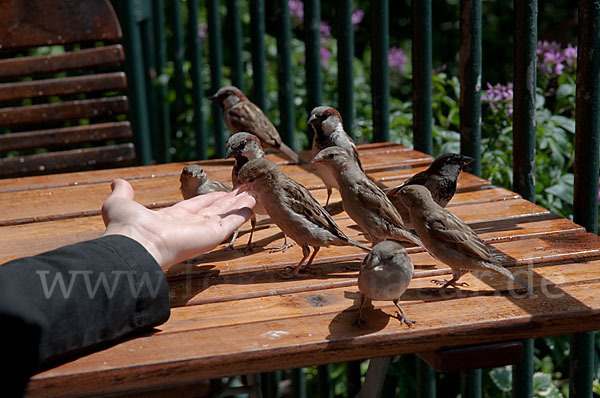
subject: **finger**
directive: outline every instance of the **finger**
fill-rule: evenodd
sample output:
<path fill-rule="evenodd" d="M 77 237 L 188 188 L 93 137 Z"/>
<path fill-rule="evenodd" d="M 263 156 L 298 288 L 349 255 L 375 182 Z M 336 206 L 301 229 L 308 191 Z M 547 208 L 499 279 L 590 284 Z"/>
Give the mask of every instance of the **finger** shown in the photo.
<path fill-rule="evenodd" d="M 233 192 L 223 197 L 218 201 L 214 202 L 212 206 L 211 205 L 202 210 L 213 213 L 224 213 L 233 210 L 245 207 L 253 208 L 255 204 L 255 199 L 246 193 L 237 195 Z"/>
<path fill-rule="evenodd" d="M 115 179 L 111 185 L 112 192 L 109 198 L 122 198 L 126 199 L 133 200 L 134 196 L 134 191 L 132 187 L 128 182 L 123 179 Z"/>
<path fill-rule="evenodd" d="M 237 229 L 243 224 L 251 217 L 253 213 L 251 209 L 247 207 L 243 207 L 238 209 L 232 210 L 226 213 L 221 215 L 221 218 L 219 222 L 219 227 L 225 231 L 225 235 L 228 235 L 232 232 Z"/>
<path fill-rule="evenodd" d="M 223 192 L 214 192 L 209 194 L 201 195 L 197 196 L 193 198 L 179 202 L 173 207 L 181 207 L 185 208 L 188 212 L 196 213 L 212 205 L 216 202 L 221 199 L 229 193 Z"/>

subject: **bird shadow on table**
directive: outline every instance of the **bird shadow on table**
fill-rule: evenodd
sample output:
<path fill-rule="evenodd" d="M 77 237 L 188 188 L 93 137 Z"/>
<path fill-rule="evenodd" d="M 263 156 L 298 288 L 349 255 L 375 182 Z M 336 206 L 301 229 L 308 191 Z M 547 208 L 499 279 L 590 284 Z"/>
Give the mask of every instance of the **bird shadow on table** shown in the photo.
<path fill-rule="evenodd" d="M 378 308 L 376 310 L 372 305 L 363 309 L 363 315 L 365 319 L 364 325 L 358 326 L 357 319 L 359 313 L 360 295 L 359 291 L 344 291 L 344 297 L 353 300 L 353 303 L 347 308 L 338 313 L 330 322 L 328 326 L 330 334 L 326 336 L 326 340 L 332 341 L 357 337 L 367 335 L 384 329 L 394 317 Z"/>

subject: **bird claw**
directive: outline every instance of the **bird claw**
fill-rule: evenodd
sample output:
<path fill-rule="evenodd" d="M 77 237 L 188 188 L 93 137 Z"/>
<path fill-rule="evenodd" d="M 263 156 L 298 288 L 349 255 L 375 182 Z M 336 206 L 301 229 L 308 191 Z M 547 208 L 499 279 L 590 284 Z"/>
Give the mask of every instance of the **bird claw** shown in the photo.
<path fill-rule="evenodd" d="M 366 320 L 359 315 L 359 316 L 356 318 L 354 323 L 361 329 L 365 328 L 366 326 Z"/>
<path fill-rule="evenodd" d="M 283 253 L 284 252 L 289 248 L 295 245 L 295 242 L 288 242 L 286 243 L 281 245 L 281 246 L 273 248 L 270 251 L 270 253 L 281 252 Z"/>
<path fill-rule="evenodd" d="M 443 280 L 437 280 L 435 279 L 430 282 L 443 287 L 441 288 L 444 288 L 449 286 L 458 287 L 467 287 L 469 286 L 467 282 L 460 282 L 449 280 L 451 281 Z"/>
<path fill-rule="evenodd" d="M 243 251 L 245 253 L 250 253 L 254 251 L 253 246 L 250 244 L 246 246 Z"/>
<path fill-rule="evenodd" d="M 396 315 L 395 318 L 399 320 L 401 324 L 404 323 L 410 328 L 412 326 L 417 322 L 409 319 L 404 315 L 397 311 L 395 315 Z"/>
<path fill-rule="evenodd" d="M 234 246 L 233 242 L 232 242 L 228 244 L 221 249 L 225 251 L 228 250 L 234 250 Z"/>

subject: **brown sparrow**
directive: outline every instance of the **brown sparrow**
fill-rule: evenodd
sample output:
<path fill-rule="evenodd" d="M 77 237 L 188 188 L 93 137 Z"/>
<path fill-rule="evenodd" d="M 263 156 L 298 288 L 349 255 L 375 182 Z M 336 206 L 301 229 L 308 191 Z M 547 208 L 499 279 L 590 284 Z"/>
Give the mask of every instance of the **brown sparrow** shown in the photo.
<path fill-rule="evenodd" d="M 398 197 L 398 193 L 403 187 L 411 185 L 422 185 L 429 189 L 435 202 L 442 207 L 445 207 L 455 194 L 459 175 L 463 168 L 475 160 L 470 157 L 452 153 L 447 153 L 436 158 L 429 168 L 421 172 L 416 174 L 403 183 L 386 191 L 388 197 L 400 213 L 407 228 L 412 228 L 412 224 L 410 218 L 407 208 L 403 205 Z"/>
<path fill-rule="evenodd" d="M 242 91 L 233 86 L 226 86 L 219 89 L 210 99 L 220 104 L 223 109 L 223 118 L 226 125 L 232 134 L 239 132 L 247 132 L 256 135 L 264 147 L 275 149 L 281 152 L 295 163 L 298 164 L 300 160 L 298 154 L 285 144 L 283 143 L 277 130 L 260 108 L 249 100 Z"/>
<path fill-rule="evenodd" d="M 218 181 L 209 178 L 202 166 L 195 164 L 185 165 L 180 176 L 180 189 L 184 200 L 217 191 L 228 192 L 232 191 L 230 187 Z M 224 249 L 233 249 L 235 240 L 237 238 L 239 231 L 235 230 L 229 243 Z"/>
<path fill-rule="evenodd" d="M 355 159 L 360 169 L 364 172 L 357 149 L 352 139 L 344 130 L 340 113 L 334 108 L 326 106 L 320 106 L 312 109 L 308 123 L 314 130 L 314 134 L 312 146 L 312 154 L 313 158 L 322 150 L 329 147 L 336 146 L 343 148 Z M 315 166 L 317 173 L 324 183 L 327 189 L 327 200 L 325 206 L 328 205 L 333 187 L 339 190 L 338 184 L 331 170 L 323 164 L 317 163 Z"/>
<path fill-rule="evenodd" d="M 247 191 L 259 201 L 264 204 L 267 212 L 272 220 L 284 233 L 302 247 L 303 257 L 294 269 L 292 275 L 298 275 L 301 269 L 310 267 L 320 247 L 354 245 L 370 252 L 370 249 L 362 244 L 348 238 L 338 226 L 330 215 L 314 198 L 304 186 L 283 174 L 279 168 L 273 163 L 264 158 L 259 158 L 248 161 L 241 169 L 238 175 L 241 186 L 240 191 Z M 303 264 L 310 254 L 310 246 L 315 248 L 306 265 Z"/>
<path fill-rule="evenodd" d="M 337 181 L 342 198 L 342 204 L 345 211 L 358 225 L 364 233 L 368 235 L 373 245 L 387 239 L 406 241 L 421 246 L 420 240 L 404 228 L 403 220 L 393 205 L 382 190 L 366 176 L 352 157 L 342 148 L 335 146 L 321 151 L 312 161 L 318 164 L 323 164 L 331 170 Z"/>
<path fill-rule="evenodd" d="M 223 192 L 230 192 L 231 188 L 220 182 L 209 178 L 201 165 L 191 164 L 184 167 L 180 176 L 180 189 L 184 200 L 200 195 L 218 191 Z"/>
<path fill-rule="evenodd" d="M 250 160 L 257 158 L 264 158 L 264 152 L 258 138 L 254 135 L 244 132 L 240 132 L 232 135 L 228 140 L 226 146 L 226 158 L 234 158 L 234 164 L 232 170 L 232 177 L 233 187 L 236 188 L 240 185 L 238 175 L 242 166 Z M 253 214 L 251 217 L 251 231 L 245 251 L 252 251 L 252 238 L 257 223 L 256 214 L 266 215 L 267 213 L 262 204 L 257 201 L 253 209 Z"/>
<path fill-rule="evenodd" d="M 408 319 L 398 302 L 401 296 L 407 288 L 412 278 L 414 271 L 414 267 L 403 246 L 397 242 L 392 240 L 385 240 L 374 246 L 371 252 L 364 259 L 362 263 L 358 279 L 358 285 L 361 295 L 359 314 L 357 321 L 359 325 L 364 324 L 363 310 L 365 306 L 370 306 L 372 300 L 379 301 L 393 301 L 399 312 L 398 317 L 401 323 L 405 322 L 409 327 L 415 322 Z"/>
<path fill-rule="evenodd" d="M 469 271 L 491 270 L 501 274 L 527 288 L 529 292 L 534 292 L 530 286 L 501 265 L 491 252 L 490 247 L 483 242 L 474 231 L 457 216 L 435 203 L 429 190 L 421 185 L 411 185 L 400 189 L 399 198 L 408 209 L 415 229 L 426 249 L 436 258 L 449 266 L 453 272 L 453 278 L 448 281 L 433 281 L 439 284 L 444 283 L 442 287 L 464 285 L 457 282 L 463 274 Z"/>

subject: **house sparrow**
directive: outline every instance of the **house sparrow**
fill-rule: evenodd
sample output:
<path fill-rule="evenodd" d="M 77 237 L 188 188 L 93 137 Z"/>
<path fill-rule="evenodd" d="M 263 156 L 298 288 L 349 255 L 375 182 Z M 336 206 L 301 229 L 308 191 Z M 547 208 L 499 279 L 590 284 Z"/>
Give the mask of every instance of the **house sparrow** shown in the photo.
<path fill-rule="evenodd" d="M 264 158 L 264 152 L 258 138 L 254 135 L 244 132 L 240 132 L 232 135 L 228 140 L 226 144 L 226 158 L 234 158 L 234 164 L 232 170 L 232 177 L 233 187 L 236 188 L 240 185 L 238 175 L 242 166 L 250 160 L 257 158 Z M 262 204 L 257 201 L 251 217 L 251 231 L 245 251 L 252 251 L 252 238 L 257 223 L 256 214 L 261 214 L 266 215 L 267 213 Z"/>
<path fill-rule="evenodd" d="M 298 154 L 285 144 L 283 143 L 277 130 L 259 107 L 250 101 L 248 99 L 241 90 L 233 86 L 226 86 L 219 89 L 210 99 L 220 104 L 223 109 L 223 118 L 226 125 L 233 135 L 238 132 L 247 132 L 256 135 L 264 147 L 275 149 L 281 152 L 295 163 L 298 164 L 300 160 Z"/>
<path fill-rule="evenodd" d="M 328 212 L 317 202 L 305 187 L 283 174 L 279 168 L 273 163 L 264 158 L 258 158 L 249 161 L 241 169 L 238 175 L 241 191 L 248 191 L 259 201 L 264 204 L 268 214 L 275 224 L 288 236 L 302 247 L 303 257 L 294 269 L 292 275 L 298 275 L 301 269 L 310 267 L 320 247 L 333 245 L 338 246 L 354 245 L 370 252 L 368 247 L 347 237 L 335 222 Z M 310 253 L 310 245 L 315 249 L 307 263 L 303 265 Z"/>
<path fill-rule="evenodd" d="M 382 190 L 364 174 L 355 160 L 342 148 L 335 146 L 321 151 L 312 161 L 318 164 L 323 164 L 332 171 L 338 183 L 342 199 L 342 205 L 347 214 L 356 222 L 363 232 L 369 236 L 370 241 L 374 245 L 386 239 L 392 239 L 406 241 L 421 246 L 420 240 L 404 228 L 403 220 L 393 205 Z"/>
<path fill-rule="evenodd" d="M 231 188 L 220 182 L 209 178 L 201 165 L 193 164 L 184 166 L 180 176 L 180 189 L 184 200 L 200 195 L 202 195 L 213 192 L 230 192 Z"/>
<path fill-rule="evenodd" d="M 392 240 L 386 240 L 375 245 L 370 253 L 365 257 L 362 263 L 358 279 L 358 285 L 361 295 L 359 314 L 356 322 L 360 325 L 364 324 L 363 310 L 365 306 L 370 306 L 372 300 L 381 301 L 393 301 L 399 312 L 398 317 L 401 323 L 405 322 L 409 327 L 415 322 L 408 319 L 398 302 L 401 296 L 407 288 L 412 278 L 414 271 L 414 267 L 403 246 L 397 242 Z"/>
<path fill-rule="evenodd" d="M 455 194 L 456 190 L 458 176 L 464 167 L 475 160 L 470 157 L 452 153 L 447 153 L 436 158 L 429 168 L 421 172 L 416 174 L 403 183 L 386 191 L 387 195 L 399 212 L 403 219 L 407 228 L 413 228 L 408 211 L 399 198 L 398 193 L 403 187 L 411 185 L 422 185 L 429 189 L 435 202 L 442 207 L 445 207 Z"/>
<path fill-rule="evenodd" d="M 453 270 L 453 278 L 448 281 L 433 281 L 439 284 L 444 283 L 442 287 L 464 285 L 457 282 L 462 275 L 468 271 L 489 270 L 497 272 L 526 287 L 528 291 L 533 292 L 530 286 L 501 265 L 498 259 L 493 256 L 489 246 L 484 243 L 472 229 L 454 214 L 435 203 L 429 190 L 421 185 L 410 185 L 401 189 L 399 193 L 400 200 L 408 208 L 415 230 L 428 251 L 439 260 L 447 264 Z"/>
<path fill-rule="evenodd" d="M 308 123 L 314 130 L 314 134 L 312 146 L 312 154 L 313 158 L 322 150 L 333 146 L 337 146 L 346 150 L 352 158 L 354 158 L 360 169 L 364 172 L 357 149 L 352 139 L 344 130 L 340 113 L 334 108 L 326 106 L 320 106 L 312 109 Z M 337 181 L 332 171 L 325 165 L 318 163 L 315 166 L 317 173 L 324 183 L 327 189 L 327 198 L 325 206 L 328 205 L 333 187 L 339 190 Z"/>

